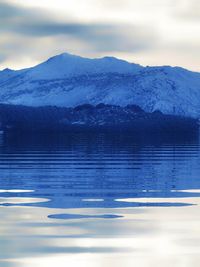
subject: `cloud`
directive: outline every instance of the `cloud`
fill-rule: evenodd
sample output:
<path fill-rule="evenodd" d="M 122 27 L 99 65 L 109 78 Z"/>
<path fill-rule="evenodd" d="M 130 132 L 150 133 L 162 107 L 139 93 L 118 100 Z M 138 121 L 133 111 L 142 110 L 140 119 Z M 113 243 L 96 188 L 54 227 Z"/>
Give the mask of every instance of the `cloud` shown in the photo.
<path fill-rule="evenodd" d="M 153 45 L 151 44 L 156 42 L 156 35 L 153 30 L 149 31 L 149 29 L 142 26 L 127 25 L 105 24 L 91 24 L 69 23 L 65 23 L 46 21 L 36 22 L 28 20 L 30 22 L 15 24 L 11 29 L 9 26 L 9 30 L 22 35 L 33 37 L 42 37 L 62 35 L 68 36 L 74 38 L 78 41 L 83 41 L 92 44 L 94 49 L 97 51 L 134 51 L 146 49 L 150 48 Z"/>
<path fill-rule="evenodd" d="M 146 65 L 152 64 L 157 65 L 167 64 L 178 65 L 198 69 L 199 59 L 198 49 L 193 47 L 198 47 L 200 39 L 198 35 L 199 20 L 200 0 L 117 0 L 55 0 L 0 0 L 0 68 L 8 67 L 15 68 L 27 67 L 40 62 L 55 54 L 66 52 L 89 57 L 98 57 L 106 55 L 124 58 L 128 60 Z"/>
<path fill-rule="evenodd" d="M 0 63 L 4 62 L 6 60 L 7 56 L 4 54 L 0 53 Z"/>
<path fill-rule="evenodd" d="M 17 7 L 10 4 L 4 3 L 6 2 L 1 2 L 0 5 L 0 19 L 1 21 L 8 18 L 19 16 L 23 14 L 23 9 L 19 8 L 17 8 Z"/>
<path fill-rule="evenodd" d="M 149 40 L 152 40 L 152 37 L 155 37 L 155 29 L 138 25 L 122 25 L 114 23 L 114 24 L 95 23 L 91 24 L 58 21 L 46 12 L 39 9 L 32 9 L 15 6 L 15 5 L 8 4 L 4 3 L 0 3 L 0 32 L 4 33 L 11 32 L 17 33 L 22 35 L 43 37 L 46 36 L 61 35 L 59 34 L 74 36 L 81 39 L 90 41 L 93 39 L 99 40 L 105 38 L 105 42 L 113 37 L 113 43 L 120 41 L 120 37 L 132 39 L 132 44 L 133 42 L 141 39 L 141 42 Z M 129 36 L 124 33 L 129 32 Z M 149 30 L 153 33 L 151 35 Z M 109 43 L 112 44 L 111 40 Z"/>
<path fill-rule="evenodd" d="M 198 0 L 186 0 L 182 2 L 180 1 L 176 11 L 177 11 L 176 13 L 177 17 L 182 19 L 183 20 L 188 21 L 186 20 L 196 21 L 200 21 L 200 1 Z"/>
<path fill-rule="evenodd" d="M 48 54 L 53 51 L 57 52 L 70 51 L 75 50 L 75 52 L 81 51 L 88 54 L 87 51 L 100 52 L 132 52 L 149 49 L 156 43 L 157 37 L 155 29 L 151 27 L 142 25 L 123 24 L 111 23 L 84 23 L 73 21 L 60 20 L 52 14 L 43 9 L 29 8 L 18 6 L 13 4 L 9 4 L 5 2 L 0 2 L 0 32 L 1 36 L 0 47 L 0 61 L 8 60 L 12 57 L 16 58 L 25 57 L 30 58 L 30 56 L 38 58 L 37 53 L 40 58 L 42 54 Z"/>

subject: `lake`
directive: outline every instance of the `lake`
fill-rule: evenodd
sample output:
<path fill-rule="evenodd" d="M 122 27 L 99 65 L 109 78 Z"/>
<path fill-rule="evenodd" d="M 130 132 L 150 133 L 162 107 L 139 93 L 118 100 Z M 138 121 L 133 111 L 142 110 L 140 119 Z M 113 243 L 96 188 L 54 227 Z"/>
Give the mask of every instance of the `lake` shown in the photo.
<path fill-rule="evenodd" d="M 123 267 L 186 267 L 199 266 L 200 257 L 200 146 L 198 133 L 188 136 L 147 136 L 121 132 L 109 133 L 100 133 L 73 132 L 66 134 L 9 134 L 0 136 L 0 267 L 67 267 Z"/>

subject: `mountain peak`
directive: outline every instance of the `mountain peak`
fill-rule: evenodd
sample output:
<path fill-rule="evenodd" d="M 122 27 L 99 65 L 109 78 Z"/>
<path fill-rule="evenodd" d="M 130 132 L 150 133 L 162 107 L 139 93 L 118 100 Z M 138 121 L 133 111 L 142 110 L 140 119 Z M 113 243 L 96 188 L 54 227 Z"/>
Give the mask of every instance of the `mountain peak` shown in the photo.
<path fill-rule="evenodd" d="M 1 71 L 5 73 L 13 72 L 13 70 L 9 68 L 6 68 Z"/>
<path fill-rule="evenodd" d="M 72 59 L 81 58 L 81 57 L 76 55 L 65 52 L 51 57 L 45 62 L 49 62 L 57 60 L 67 60 L 71 59 L 72 61 Z M 43 64 L 42 62 L 41 64 Z"/>
<path fill-rule="evenodd" d="M 71 77 L 91 74 L 114 73 L 129 74 L 133 74 L 139 71 L 142 67 L 139 65 L 133 64 L 123 60 L 114 57 L 94 58 L 94 59 L 78 56 L 68 53 L 63 53 L 50 58 L 46 61 L 32 68 L 30 74 L 32 78 L 39 79 L 43 79 L 45 80 L 50 79 L 67 78 Z"/>
<path fill-rule="evenodd" d="M 116 61 L 114 60 L 121 60 L 116 58 L 117 57 L 108 56 L 106 56 L 101 59 L 103 59 L 112 61 L 112 60 Z"/>

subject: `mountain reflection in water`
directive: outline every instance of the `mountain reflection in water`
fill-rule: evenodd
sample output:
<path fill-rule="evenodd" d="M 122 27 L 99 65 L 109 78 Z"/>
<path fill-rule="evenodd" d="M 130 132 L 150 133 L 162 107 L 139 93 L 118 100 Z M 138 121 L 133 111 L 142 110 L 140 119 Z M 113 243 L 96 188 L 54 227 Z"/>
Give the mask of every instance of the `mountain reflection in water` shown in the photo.
<path fill-rule="evenodd" d="M 146 267 L 151 266 L 197 266 L 200 259 L 200 232 L 199 228 L 200 210 L 200 149 L 198 135 L 168 138 L 167 136 L 150 138 L 139 136 L 135 136 L 131 133 L 89 133 L 81 133 L 55 134 L 24 134 L 0 136 L 0 252 L 0 266 L 5 267 L 49 267 L 57 265 L 74 267 L 85 266 L 89 267 L 126 266 Z"/>

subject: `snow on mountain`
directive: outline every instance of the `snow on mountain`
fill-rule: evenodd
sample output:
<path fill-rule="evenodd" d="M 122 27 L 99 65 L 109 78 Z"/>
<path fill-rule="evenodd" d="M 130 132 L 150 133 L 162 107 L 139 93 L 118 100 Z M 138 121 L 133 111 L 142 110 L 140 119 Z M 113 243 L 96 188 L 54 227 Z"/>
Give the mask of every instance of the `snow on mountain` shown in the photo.
<path fill-rule="evenodd" d="M 84 58 L 66 53 L 62 54 L 51 58 L 50 59 L 34 68 L 31 69 L 29 73 L 29 77 L 39 79 L 46 79 L 44 80 L 66 78 L 82 75 L 86 75 L 104 73 L 112 72 L 123 73 L 132 73 L 137 71 L 143 67 L 135 64 L 131 64 L 123 60 L 121 60 L 111 57 L 106 57 L 98 59 L 94 59 Z"/>
<path fill-rule="evenodd" d="M 72 55 L 66 53 L 51 58 L 45 62 L 34 67 L 18 71 L 15 71 L 7 69 L 0 72 L 0 103 L 21 104 L 31 106 L 41 106 L 52 105 L 68 107 L 72 107 L 87 103 L 95 105 L 100 103 L 124 106 L 131 104 L 138 105 L 146 111 L 151 112 L 155 110 L 159 110 L 163 113 L 193 117 L 200 117 L 200 73 L 191 72 L 182 68 L 166 66 L 158 67 L 144 67 L 111 57 L 106 57 L 98 59 L 90 59 Z"/>

